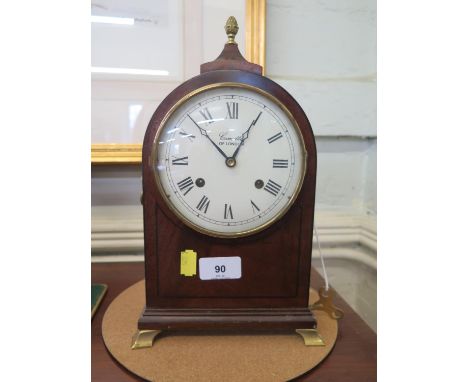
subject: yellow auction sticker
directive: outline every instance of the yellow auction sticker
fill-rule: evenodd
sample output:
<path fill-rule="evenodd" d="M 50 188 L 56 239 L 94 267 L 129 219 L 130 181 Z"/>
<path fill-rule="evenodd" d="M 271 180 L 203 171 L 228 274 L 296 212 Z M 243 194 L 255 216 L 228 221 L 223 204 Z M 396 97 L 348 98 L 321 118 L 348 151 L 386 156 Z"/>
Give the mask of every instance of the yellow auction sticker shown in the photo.
<path fill-rule="evenodd" d="M 192 276 L 196 275 L 197 270 L 197 253 L 194 251 L 189 249 L 181 252 L 180 274 L 186 276 Z"/>

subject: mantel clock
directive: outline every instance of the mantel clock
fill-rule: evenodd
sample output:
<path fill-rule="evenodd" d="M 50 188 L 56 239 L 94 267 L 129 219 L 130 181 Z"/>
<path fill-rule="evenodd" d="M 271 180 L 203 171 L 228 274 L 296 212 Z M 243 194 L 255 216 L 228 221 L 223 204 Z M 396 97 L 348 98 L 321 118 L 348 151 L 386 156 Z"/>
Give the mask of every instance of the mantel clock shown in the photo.
<path fill-rule="evenodd" d="M 146 305 L 138 323 L 139 330 L 134 339 L 134 348 L 150 346 L 156 334 L 162 331 L 216 329 L 259 330 L 263 331 L 296 330 L 303 335 L 313 335 L 317 323 L 308 306 L 316 175 L 316 146 L 311 126 L 303 110 L 293 97 L 279 85 L 262 75 L 262 67 L 244 60 L 234 39 L 239 27 L 231 16 L 225 26 L 228 40 L 221 54 L 216 60 L 201 65 L 201 74 L 181 84 L 162 101 L 150 121 L 144 138 L 142 158 L 146 296 Z"/>

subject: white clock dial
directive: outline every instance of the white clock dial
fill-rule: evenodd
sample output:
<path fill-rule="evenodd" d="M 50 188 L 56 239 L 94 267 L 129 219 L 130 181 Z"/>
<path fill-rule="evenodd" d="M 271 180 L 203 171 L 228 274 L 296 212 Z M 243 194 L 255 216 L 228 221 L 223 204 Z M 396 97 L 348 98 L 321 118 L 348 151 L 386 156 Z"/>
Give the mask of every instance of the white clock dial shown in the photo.
<path fill-rule="evenodd" d="M 296 124 L 281 105 L 258 89 L 252 87 L 232 85 L 212 88 L 197 93 L 178 105 L 165 120 L 156 137 L 153 158 L 157 183 L 169 206 L 184 222 L 196 230 L 215 236 L 226 237 L 246 236 L 267 227 L 284 214 L 292 204 L 301 186 L 305 170 L 305 152 L 303 140 Z"/>

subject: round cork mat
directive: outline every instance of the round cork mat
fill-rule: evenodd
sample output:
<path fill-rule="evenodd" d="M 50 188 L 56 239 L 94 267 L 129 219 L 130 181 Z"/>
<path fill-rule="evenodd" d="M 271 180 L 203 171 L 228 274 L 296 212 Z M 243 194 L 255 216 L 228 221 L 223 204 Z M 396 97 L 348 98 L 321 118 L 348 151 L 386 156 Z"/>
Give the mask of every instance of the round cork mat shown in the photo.
<path fill-rule="evenodd" d="M 287 381 L 303 374 L 315 367 L 330 353 L 336 340 L 338 330 L 337 321 L 330 318 L 326 313 L 319 311 L 314 312 L 318 323 L 317 329 L 325 343 L 322 347 L 305 346 L 302 337 L 297 334 L 250 334 L 237 332 L 228 334 L 198 333 L 163 333 L 157 336 L 152 348 L 131 350 L 131 338 L 137 330 L 137 322 L 144 305 L 144 279 L 122 292 L 109 306 L 103 318 L 102 333 L 106 347 L 116 360 L 133 373 L 149 381 L 217 381 L 221 380 L 232 381 Z M 318 293 L 311 289 L 310 304 L 318 299 Z"/>

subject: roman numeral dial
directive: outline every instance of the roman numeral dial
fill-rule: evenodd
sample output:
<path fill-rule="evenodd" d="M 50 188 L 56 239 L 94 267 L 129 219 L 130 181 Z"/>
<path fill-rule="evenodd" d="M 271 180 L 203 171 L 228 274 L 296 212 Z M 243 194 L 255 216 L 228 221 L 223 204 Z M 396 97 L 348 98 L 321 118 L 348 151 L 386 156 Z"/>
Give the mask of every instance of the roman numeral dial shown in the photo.
<path fill-rule="evenodd" d="M 281 185 L 270 179 L 269 179 L 267 183 L 264 188 L 264 190 L 276 197 L 280 191 L 282 187 Z"/>
<path fill-rule="evenodd" d="M 203 119 L 200 123 L 205 123 L 210 124 L 214 122 L 214 121 L 209 109 L 206 107 L 199 110 L 199 112 Z"/>
<path fill-rule="evenodd" d="M 173 159 L 172 160 L 172 165 L 188 165 L 188 156 L 183 156 L 185 157 L 176 157 Z"/>
<path fill-rule="evenodd" d="M 170 114 L 162 121 L 154 141 L 152 163 L 163 204 L 167 204 L 171 213 L 190 229 L 212 236 L 229 238 L 246 236 L 264 229 L 286 215 L 285 211 L 293 205 L 303 183 L 306 153 L 300 131 L 283 104 L 253 87 L 230 84 L 222 85 L 217 83 L 202 90 L 193 92 L 176 104 Z"/>
<path fill-rule="evenodd" d="M 228 102 L 226 103 L 227 107 L 227 118 L 230 119 L 238 119 L 239 117 L 239 103 L 237 102 Z"/>
<path fill-rule="evenodd" d="M 206 215 L 209 206 L 210 204 L 210 200 L 204 195 L 200 201 L 199 202 L 197 206 L 196 205 L 197 210 L 204 212 Z"/>
<path fill-rule="evenodd" d="M 185 195 L 186 195 L 193 189 L 194 185 L 194 183 L 191 177 L 188 177 L 184 179 L 177 183 L 178 186 L 180 191 Z"/>
<path fill-rule="evenodd" d="M 280 133 L 278 133 L 274 135 L 267 139 L 268 143 L 270 144 L 275 142 L 283 137 L 283 135 L 280 131 Z"/>
<path fill-rule="evenodd" d="M 251 199 L 250 201 L 253 213 L 255 214 L 260 211 L 260 209 Z"/>
<path fill-rule="evenodd" d="M 234 219 L 232 210 L 232 206 L 228 204 L 224 204 L 224 219 Z"/>
<path fill-rule="evenodd" d="M 187 139 L 191 142 L 193 142 L 193 140 L 195 137 L 194 135 L 186 132 L 187 131 L 181 130 L 179 133 L 180 137 L 181 135 L 182 137 Z"/>
<path fill-rule="evenodd" d="M 273 168 L 288 168 L 288 160 L 282 159 L 273 159 Z"/>

